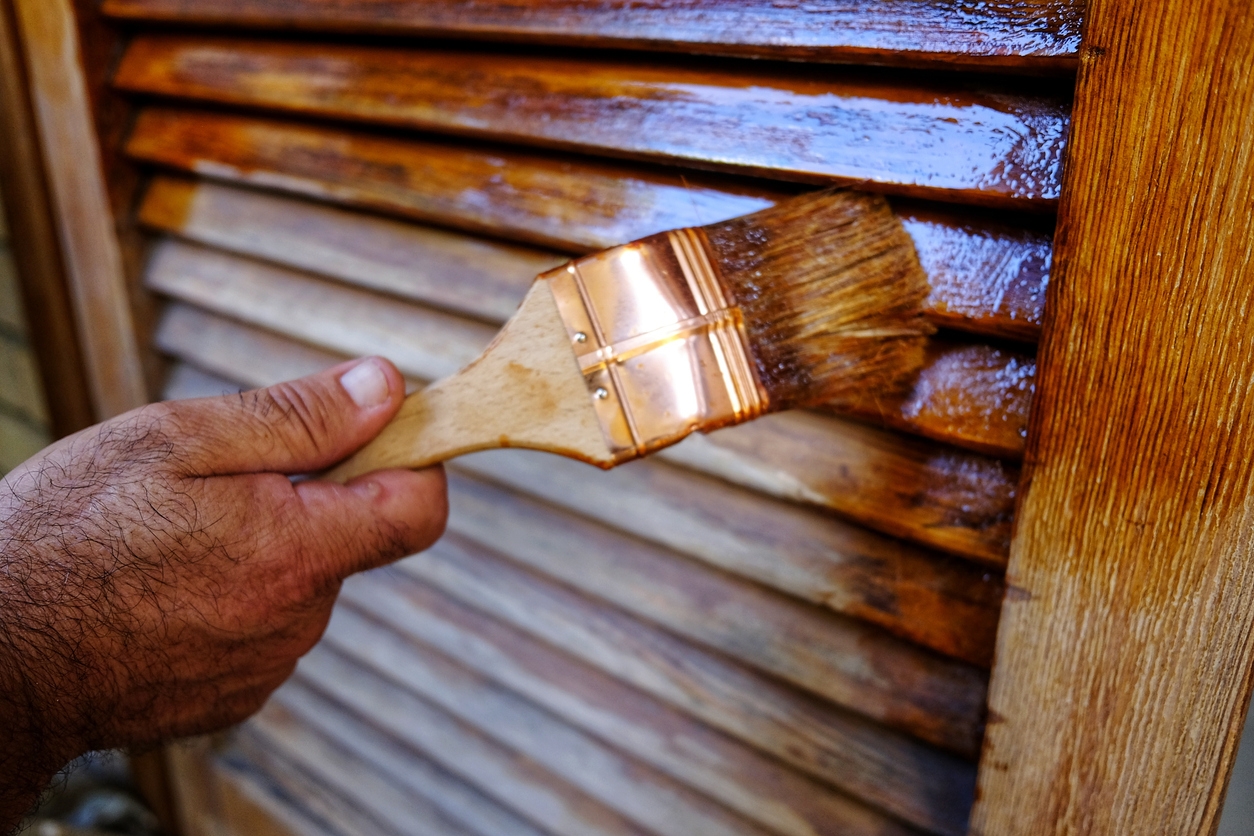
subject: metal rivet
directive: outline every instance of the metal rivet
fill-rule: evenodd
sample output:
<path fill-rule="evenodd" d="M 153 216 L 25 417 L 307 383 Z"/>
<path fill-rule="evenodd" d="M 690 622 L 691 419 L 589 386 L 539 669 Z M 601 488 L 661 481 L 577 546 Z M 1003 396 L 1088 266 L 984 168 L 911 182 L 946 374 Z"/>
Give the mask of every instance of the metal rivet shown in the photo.
<path fill-rule="evenodd" d="M 586 342 L 587 338 L 587 334 L 581 331 L 575 333 L 573 337 L 574 342 L 581 344 Z"/>
<path fill-rule="evenodd" d="M 594 392 L 594 397 L 600 400 L 604 400 L 608 397 L 609 393 L 607 389 L 603 387 L 597 387 Z"/>

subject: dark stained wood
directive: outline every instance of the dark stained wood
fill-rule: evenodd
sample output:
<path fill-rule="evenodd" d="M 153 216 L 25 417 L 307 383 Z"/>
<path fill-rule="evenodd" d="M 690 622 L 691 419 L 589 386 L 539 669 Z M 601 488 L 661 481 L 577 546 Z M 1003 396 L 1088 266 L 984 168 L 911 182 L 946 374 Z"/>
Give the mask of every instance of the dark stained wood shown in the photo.
<path fill-rule="evenodd" d="M 693 437 L 659 455 L 775 496 L 820 505 L 875 528 L 993 566 L 1004 563 L 1013 507 L 1016 468 L 1000 461 L 817 414 L 793 412 L 765 416 L 742 426 Z M 184 301 L 348 356 L 374 354 L 391 357 L 405 374 L 426 381 L 446 376 L 474 359 L 495 333 L 490 326 L 198 246 L 166 240 L 156 247 L 145 278 L 150 288 Z M 573 463 L 555 457 L 545 465 L 554 472 L 568 472 Z M 225 363 L 206 363 L 189 354 L 183 359 L 215 370 Z M 242 382 L 268 384 L 244 368 Z M 611 480 L 630 478 L 586 475 L 574 478 Z"/>
<path fill-rule="evenodd" d="M 313 203 L 210 183 L 163 177 L 156 178 L 140 206 L 140 220 L 148 226 L 229 251 L 257 257 L 497 323 L 513 314 L 535 275 L 560 263 L 562 256 Z M 938 340 L 929 347 L 927 360 L 912 390 L 888 398 L 871 396 L 854 410 L 855 414 L 910 432 L 1006 458 L 1021 456 L 1035 365 L 1031 357 L 1012 350 Z"/>
<path fill-rule="evenodd" d="M 1027 433 L 1028 414 L 1035 385 L 1035 357 L 1012 349 L 934 338 L 927 344 L 925 361 L 910 389 L 901 394 L 886 397 L 872 392 L 850 410 L 851 414 L 885 424 L 890 427 L 1003 458 L 1016 459 L 1021 458 Z"/>
<path fill-rule="evenodd" d="M 380 801 L 374 808 L 384 815 L 403 815 L 406 808 L 434 808 L 442 820 L 455 822 L 456 832 L 469 831 L 478 836 L 547 836 L 543 831 L 426 758 L 417 751 L 370 724 L 370 719 L 360 716 L 292 679 L 275 693 L 260 713 L 246 724 L 243 737 L 260 734 L 278 746 L 284 746 L 315 769 L 334 770 L 343 774 L 338 782 L 353 788 L 369 781 L 371 772 L 382 773 L 402 796 Z M 413 833 L 411 824 L 400 830 L 403 836 Z M 352 773 L 361 769 L 365 780 Z"/>
<path fill-rule="evenodd" d="M 825 61 L 1039 72 L 1074 70 L 1083 5 L 1073 0 L 1034 0 L 1030 2 L 988 2 L 960 7 L 932 0 L 887 0 L 870 4 L 851 1 L 806 5 L 759 0 L 654 0 L 650 2 L 551 0 L 467 3 L 462 0 L 414 3 L 395 0 L 341 0 L 333 3 L 310 0 L 105 0 L 105 13 L 125 19 L 270 28 L 503 40 Z"/>
<path fill-rule="evenodd" d="M 659 452 L 659 457 L 771 494 L 824 507 L 873 528 L 994 567 L 1004 566 L 1011 536 L 1018 469 L 999 460 L 901 436 L 831 416 L 795 411 L 768 415 L 745 424 L 691 437 L 682 444 Z"/>
<path fill-rule="evenodd" d="M 349 582 L 333 620 L 333 630 L 361 637 L 356 644 L 374 648 L 382 624 L 401 635 L 428 645 L 610 744 L 644 760 L 679 781 L 687 783 L 782 836 L 821 836 L 841 834 L 906 834 L 915 832 L 662 703 L 452 600 L 422 584 L 398 581 L 394 575 L 379 577 L 364 575 Z M 384 648 L 398 639 L 387 635 L 380 643 Z"/>
<path fill-rule="evenodd" d="M 611 530 L 580 517 L 455 472 L 450 474 L 452 512 L 449 529 L 571 586 L 662 625 L 674 632 L 822 694 L 840 675 L 831 669 L 840 667 L 848 650 L 841 637 L 848 632 L 847 624 L 821 607 L 876 624 L 908 639 L 975 664 L 989 665 L 1001 594 L 1000 583 L 960 564 L 911 554 L 906 548 L 886 549 L 880 559 L 831 564 L 822 584 L 801 581 L 802 566 L 789 567 L 794 579 L 790 590 L 819 605 L 811 606 L 685 559 L 680 555 Z M 655 538 L 668 521 L 660 518 L 651 535 Z M 662 497 L 663 501 L 681 502 L 678 496 Z"/>
<path fill-rule="evenodd" d="M 990 724 L 973 833 L 1214 833 L 1250 694 L 1254 654 L 1254 576 L 1249 549 L 1254 522 L 1254 390 L 1254 249 L 1254 147 L 1249 140 L 1254 103 L 1254 12 L 1248 2 L 1152 0 L 1132 4 L 1092 0 L 1077 91 L 1075 128 L 1055 258 L 1061 278 L 1052 287 L 1022 502 L 990 698 Z"/>
<path fill-rule="evenodd" d="M 711 223 L 766 208 L 786 193 L 757 183 L 642 167 L 628 167 L 580 159 L 539 156 L 510 149 L 482 149 L 231 115 L 161 108 L 142 110 L 126 149 L 136 159 L 232 181 L 261 185 L 331 201 L 579 253 L 598 250 L 668 229 Z M 1026 341 L 1036 340 L 1048 274 L 1050 238 L 1044 232 L 992 222 L 986 216 L 947 212 L 904 202 L 897 211 L 914 240 L 934 290 L 926 306 L 934 320 L 944 327 Z M 151 222 L 172 232 L 195 222 L 197 201 L 185 192 L 168 195 L 171 206 L 146 212 Z"/>
<path fill-rule="evenodd" d="M 974 785 L 973 767 L 959 758 L 728 660 L 610 607 L 596 605 L 577 594 L 519 569 L 460 538 L 448 537 L 427 554 L 400 564 L 398 570 L 429 584 L 478 611 L 498 619 L 597 668 L 840 789 L 909 820 L 950 821 L 943 829 L 953 831 L 955 809 L 964 814 Z"/>
<path fill-rule="evenodd" d="M 681 64 L 613 62 L 557 57 L 550 52 L 526 56 L 143 34 L 131 42 L 115 75 L 115 84 L 128 91 L 523 142 L 629 158 L 659 160 L 809 183 L 853 183 L 891 193 L 996 206 L 1050 206 L 1057 196 L 1069 110 L 1065 98 L 959 86 L 832 71 L 781 69 L 766 65 L 696 68 Z"/>

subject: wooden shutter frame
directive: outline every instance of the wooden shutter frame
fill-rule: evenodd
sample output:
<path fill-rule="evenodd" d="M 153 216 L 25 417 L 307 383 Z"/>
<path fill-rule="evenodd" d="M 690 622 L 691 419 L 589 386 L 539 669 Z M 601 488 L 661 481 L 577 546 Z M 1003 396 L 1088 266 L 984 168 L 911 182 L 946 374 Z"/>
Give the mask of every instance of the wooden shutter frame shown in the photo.
<path fill-rule="evenodd" d="M 1250 469 L 1238 443 L 1222 445 L 1225 427 L 1239 443 L 1253 407 L 1242 386 L 1254 366 L 1254 348 L 1230 348 L 1247 317 L 1216 317 L 1250 272 L 1250 254 L 1213 236 L 1221 228 L 1239 245 L 1250 239 L 1251 217 L 1222 211 L 1248 195 L 1254 159 L 1240 141 L 1239 118 L 1215 119 L 1202 105 L 1227 113 L 1251 112 L 1254 83 L 1237 76 L 1209 98 L 1196 85 L 1223 72 L 1225 44 L 1229 63 L 1248 70 L 1254 25 L 1235 0 L 1213 3 L 1201 12 L 1178 0 L 1154 0 L 1123 9 L 1110 0 L 1094 0 L 1089 7 L 1051 293 L 1021 507 L 990 699 L 991 713 L 972 832 L 1210 832 L 1214 830 L 1250 690 L 1254 585 L 1243 565 L 1249 526 Z M 73 107 L 55 114 L 44 110 L 25 128 L 33 143 L 6 145 L 6 174 L 26 166 L 49 179 L 8 177 L 8 195 L 54 195 L 28 217 L 35 230 L 44 211 L 59 235 L 55 259 L 47 230 L 17 236 L 41 242 L 44 275 L 53 276 L 63 263 L 69 291 L 48 304 L 59 320 L 47 338 L 76 345 L 63 306 L 74 307 L 96 413 L 108 416 L 143 401 L 142 368 L 104 182 L 98 165 L 64 165 L 53 139 L 93 135 L 78 59 L 71 53 L 29 52 L 28 100 L 5 118 L 31 117 L 30 99 L 51 84 L 75 94 Z M 1148 184 L 1139 171 L 1162 163 L 1179 147 L 1149 144 L 1150 156 L 1137 155 L 1135 145 L 1176 117 L 1150 94 L 1173 96 L 1184 117 L 1176 128 L 1196 128 L 1197 144 L 1176 165 L 1209 159 L 1222 169 L 1208 201 L 1193 201 L 1184 179 Z M 1157 440 L 1197 455 L 1164 459 L 1199 479 L 1200 498 L 1157 530 L 1143 510 L 1195 498 L 1166 476 L 1147 452 L 1145 427 L 1158 427 Z M 43 13 L 54 31 L 74 33 L 74 12 L 67 0 L 5 1 L 1 56 L 11 68 L 24 13 Z M 1177 693 L 1170 723 L 1148 712 L 1163 676 L 1138 676 L 1155 643 L 1195 651 L 1159 660 Z M 1199 317 L 1184 348 L 1170 342 L 1172 318 L 1155 292 L 1177 284 L 1190 292 L 1169 299 L 1174 311 L 1186 309 Z M 67 202 L 69 178 L 87 190 L 97 220 L 84 222 Z M 1187 468 L 1209 451 L 1226 469 L 1198 475 Z M 1106 458 L 1089 459 L 1076 442 L 1087 437 L 1108 445 Z M 1167 389 L 1182 385 L 1198 396 L 1186 411 Z M 1212 708 L 1220 723 L 1196 724 L 1197 706 Z M 70 399 L 55 409 L 60 419 L 69 410 L 81 422 L 82 408 Z M 108 316 L 90 316 L 89 300 L 106 298 Z M 1196 511 L 1197 526 L 1177 532 L 1188 511 Z M 1205 645 L 1186 642 L 1201 626 L 1207 629 Z M 1136 546 L 1136 559 L 1121 559 L 1116 549 Z M 1151 346 L 1144 354 L 1129 350 L 1130 338 Z M 1192 433 L 1208 418 L 1218 431 Z M 74 373 L 72 361 L 58 380 L 63 387 Z M 1095 323 L 1105 324 L 1108 340 L 1097 340 Z M 5 90 L 6 104 L 18 100 L 12 83 Z M 1216 199 L 1245 188 L 1232 204 Z M 1198 735 L 1178 734 L 1185 724 Z"/>
<path fill-rule="evenodd" d="M 989 718 L 972 827 L 974 833 L 1214 833 L 1248 703 L 1254 654 L 1254 575 L 1249 566 L 1254 469 L 1247 455 L 1254 416 L 1248 382 L 1254 373 L 1254 347 L 1246 307 L 1254 293 L 1254 211 L 1254 148 L 1248 140 L 1254 108 L 1254 12 L 1236 0 L 1197 5 L 1171 0 L 1131 3 L 1097 0 L 1089 4 L 1026 462 L 989 699 Z"/>

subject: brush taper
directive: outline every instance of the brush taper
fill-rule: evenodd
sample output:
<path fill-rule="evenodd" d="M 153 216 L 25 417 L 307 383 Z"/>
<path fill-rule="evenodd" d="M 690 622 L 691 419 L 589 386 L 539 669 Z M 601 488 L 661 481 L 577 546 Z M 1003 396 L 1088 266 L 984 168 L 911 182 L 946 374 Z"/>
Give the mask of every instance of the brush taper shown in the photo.
<path fill-rule="evenodd" d="M 929 289 L 909 237 L 882 197 L 842 190 L 806 194 L 752 215 L 711 225 L 663 233 L 571 262 L 538 277 L 518 311 L 480 358 L 460 372 L 409 397 L 392 423 L 369 445 L 330 474 L 342 480 L 383 466 L 419 467 L 475 450 L 511 446 L 548 450 L 609 467 L 676 442 L 695 430 L 707 431 L 794 406 L 864 400 L 867 392 L 897 390 L 918 370 L 925 336 L 933 331 L 919 309 Z"/>

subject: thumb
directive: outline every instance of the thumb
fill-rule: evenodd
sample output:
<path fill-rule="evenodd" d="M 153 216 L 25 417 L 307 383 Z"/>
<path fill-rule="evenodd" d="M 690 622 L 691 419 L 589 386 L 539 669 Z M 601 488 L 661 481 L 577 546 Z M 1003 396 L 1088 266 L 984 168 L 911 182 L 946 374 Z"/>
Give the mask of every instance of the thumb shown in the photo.
<path fill-rule="evenodd" d="M 376 435 L 396 413 L 404 397 L 404 380 L 395 366 L 383 358 L 372 357 L 341 364 L 310 376 L 235 395 L 170 402 L 164 405 L 178 433 L 184 467 L 190 475 L 209 476 L 259 472 L 302 473 L 322 470 L 353 453 Z"/>

